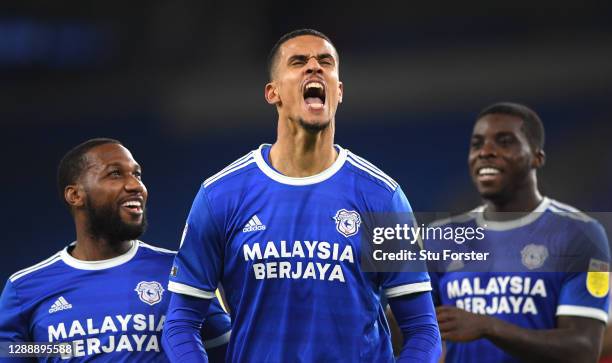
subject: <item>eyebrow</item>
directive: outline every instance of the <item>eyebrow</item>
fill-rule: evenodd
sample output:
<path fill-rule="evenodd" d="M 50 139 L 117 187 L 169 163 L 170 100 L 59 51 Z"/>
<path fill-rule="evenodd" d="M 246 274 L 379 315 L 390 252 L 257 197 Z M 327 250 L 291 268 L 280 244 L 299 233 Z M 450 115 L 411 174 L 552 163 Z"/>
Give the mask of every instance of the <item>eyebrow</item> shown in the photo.
<path fill-rule="evenodd" d="M 120 163 L 118 162 L 112 162 L 114 163 L 110 163 L 105 166 L 104 170 L 114 167 L 118 167 L 121 168 L 124 166 Z M 140 170 L 142 169 L 140 165 L 137 163 L 136 163 L 132 166 L 136 169 Z"/>
<path fill-rule="evenodd" d="M 311 56 L 305 55 L 300 54 L 289 57 L 288 62 L 289 63 L 293 62 L 294 60 L 298 60 L 306 62 L 312 57 L 313 57 L 319 61 L 323 59 L 331 59 L 335 61 L 334 57 L 329 53 L 323 53 L 315 56 Z"/>

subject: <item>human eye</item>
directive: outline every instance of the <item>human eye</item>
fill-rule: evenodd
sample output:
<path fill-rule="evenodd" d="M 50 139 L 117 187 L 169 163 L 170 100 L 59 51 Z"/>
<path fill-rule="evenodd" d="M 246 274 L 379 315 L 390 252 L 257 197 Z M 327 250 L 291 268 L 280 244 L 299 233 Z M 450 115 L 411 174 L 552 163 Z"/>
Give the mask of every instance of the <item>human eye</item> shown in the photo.
<path fill-rule="evenodd" d="M 110 169 L 107 175 L 110 177 L 120 177 L 121 175 L 121 171 L 118 169 Z"/>
<path fill-rule="evenodd" d="M 319 60 L 319 63 L 323 65 L 329 66 L 333 66 L 334 63 L 333 63 L 332 59 L 328 58 L 323 58 Z"/>
<path fill-rule="evenodd" d="M 477 149 L 481 147 L 482 145 L 482 139 L 480 138 L 472 138 L 471 142 L 470 143 L 470 147 L 473 149 Z"/>
<path fill-rule="evenodd" d="M 515 139 L 512 135 L 504 134 L 506 135 L 501 135 L 498 139 L 498 143 L 503 146 L 508 146 L 513 144 L 515 140 Z"/>

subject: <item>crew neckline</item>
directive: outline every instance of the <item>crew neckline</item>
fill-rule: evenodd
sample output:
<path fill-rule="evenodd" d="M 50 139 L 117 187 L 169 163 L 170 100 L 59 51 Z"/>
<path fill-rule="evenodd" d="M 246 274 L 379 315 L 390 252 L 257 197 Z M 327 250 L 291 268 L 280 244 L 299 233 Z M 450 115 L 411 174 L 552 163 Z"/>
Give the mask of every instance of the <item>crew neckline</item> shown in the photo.
<path fill-rule="evenodd" d="M 131 260 L 135 255 L 138 249 L 139 244 L 138 241 L 132 240 L 130 249 L 125 253 L 116 257 L 104 260 L 86 261 L 77 259 L 70 255 L 68 249 L 72 246 L 76 245 L 76 241 L 72 243 L 63 249 L 60 254 L 63 261 L 68 265 L 75 268 L 85 270 L 103 270 L 121 265 Z"/>
<path fill-rule="evenodd" d="M 337 144 L 333 146 L 338 150 L 338 156 L 334 162 L 330 167 L 318 174 L 306 177 L 292 177 L 286 176 L 278 172 L 266 162 L 263 154 L 266 147 L 271 147 L 271 144 L 262 144 L 254 153 L 255 161 L 260 170 L 270 178 L 280 183 L 289 185 L 302 186 L 316 184 L 324 181 L 330 178 L 339 171 L 346 161 L 348 152 Z"/>
<path fill-rule="evenodd" d="M 513 220 L 505 221 L 492 221 L 484 218 L 484 213 L 486 206 L 481 206 L 475 209 L 476 217 L 476 221 L 479 226 L 489 230 L 500 231 L 513 229 L 525 226 L 530 224 L 537 220 L 548 208 L 550 204 L 550 199 L 544 196 L 543 199 L 535 209 L 525 216 Z"/>

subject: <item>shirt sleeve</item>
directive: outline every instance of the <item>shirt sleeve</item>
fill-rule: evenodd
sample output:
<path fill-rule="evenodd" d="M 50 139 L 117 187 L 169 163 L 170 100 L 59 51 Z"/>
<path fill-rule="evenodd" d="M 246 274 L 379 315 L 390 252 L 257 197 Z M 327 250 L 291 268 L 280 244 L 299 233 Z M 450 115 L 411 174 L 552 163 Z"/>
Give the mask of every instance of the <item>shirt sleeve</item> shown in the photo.
<path fill-rule="evenodd" d="M 215 291 L 221 275 L 224 255 L 224 235 L 215 221 L 207 194 L 207 190 L 202 186 L 195 198 L 191 208 L 183 234 L 180 247 L 170 274 L 168 289 L 173 292 L 201 298 L 210 299 L 215 298 Z"/>
<path fill-rule="evenodd" d="M 22 309 L 22 305 L 13 283 L 8 280 L 0 297 L 0 342 L 27 342 L 32 341 L 28 332 L 28 323 L 23 314 Z M 35 358 L 23 358 L 9 357 L 8 352 L 3 350 L 7 347 L 0 347 L 0 363 L 9 362 L 20 362 L 24 363 L 29 362 L 33 362 Z"/>
<path fill-rule="evenodd" d="M 12 282 L 8 280 L 0 297 L 0 342 L 6 342 L 8 341 L 13 342 L 32 341 L 29 338 L 28 325 L 22 314 L 22 305 L 17 295 L 17 292 Z"/>
<path fill-rule="evenodd" d="M 416 260 L 414 261 L 406 261 L 401 271 L 393 271 L 381 272 L 381 285 L 383 290 L 388 298 L 392 298 L 408 294 L 426 291 L 431 291 L 431 285 L 429 276 L 424 262 Z M 388 212 L 392 215 L 391 219 L 401 225 L 416 226 L 416 221 L 412 212 L 412 209 L 406 197 L 398 185 L 391 200 Z M 410 244 L 409 248 L 418 253 L 420 240 L 419 243 Z"/>
<path fill-rule="evenodd" d="M 433 363 L 438 362 L 441 352 L 441 340 L 434 307 L 432 303 L 430 294 L 426 292 L 422 292 L 388 300 L 393 313 L 402 332 L 403 338 L 403 344 L 401 352 L 397 362 L 429 362 Z"/>
<path fill-rule="evenodd" d="M 589 222 L 585 227 L 580 235 L 581 240 L 572 241 L 574 246 L 580 246 L 581 251 L 583 251 L 581 271 L 572 271 L 567 273 L 561 287 L 560 296 L 556 316 L 574 316 L 592 318 L 607 323 L 610 300 L 609 296 L 610 278 L 610 251 L 607 238 L 602 226 L 596 222 Z"/>
<path fill-rule="evenodd" d="M 201 332 L 204 345 L 207 351 L 210 349 L 225 345 L 229 342 L 231 331 L 231 319 L 220 303 L 218 297 L 215 297 L 209 306 Z"/>

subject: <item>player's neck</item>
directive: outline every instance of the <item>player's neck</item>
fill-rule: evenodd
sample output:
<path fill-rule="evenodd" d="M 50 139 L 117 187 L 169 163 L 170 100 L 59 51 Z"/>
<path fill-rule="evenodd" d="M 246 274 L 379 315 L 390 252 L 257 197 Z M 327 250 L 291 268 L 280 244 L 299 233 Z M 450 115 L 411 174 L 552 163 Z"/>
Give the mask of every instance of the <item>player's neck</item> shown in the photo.
<path fill-rule="evenodd" d="M 306 130 L 298 126 L 288 126 L 280 122 L 279 123 L 277 140 L 272 147 L 270 151 L 270 161 L 273 167 L 282 174 L 289 177 L 307 177 L 321 173 L 332 165 L 338 156 L 338 151 L 333 147 L 334 125 L 333 120 L 329 126 L 324 129 L 315 132 Z"/>
<path fill-rule="evenodd" d="M 93 236 L 88 231 L 84 230 L 79 231 L 77 227 L 77 241 L 74 249 L 70 252 L 73 257 L 79 260 L 88 261 L 93 261 L 104 260 L 120 256 L 128 252 L 132 245 L 132 241 L 110 241 L 106 238 L 103 237 Z"/>
<path fill-rule="evenodd" d="M 485 206 L 484 215 L 485 219 L 495 221 L 500 221 L 516 219 L 528 214 L 535 210 L 539 206 L 543 199 L 542 196 L 536 188 L 529 188 L 531 189 L 513 193 L 512 198 L 506 198 L 488 199 Z"/>

